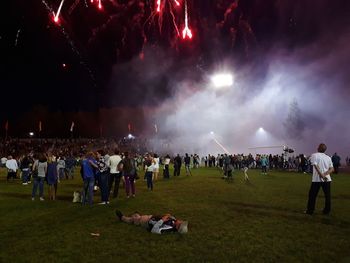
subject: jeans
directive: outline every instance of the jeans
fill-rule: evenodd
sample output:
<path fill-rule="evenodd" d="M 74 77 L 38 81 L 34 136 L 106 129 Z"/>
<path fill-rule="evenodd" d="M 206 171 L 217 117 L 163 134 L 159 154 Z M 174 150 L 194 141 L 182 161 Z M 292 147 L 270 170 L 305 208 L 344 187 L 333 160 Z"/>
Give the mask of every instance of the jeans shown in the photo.
<path fill-rule="evenodd" d="M 91 206 L 93 203 L 93 191 L 95 180 L 94 176 L 89 178 L 85 178 L 84 181 L 83 194 L 83 198 L 82 203 L 85 204 L 86 204 L 87 200 L 87 194 L 88 196 L 88 201 Z"/>
<path fill-rule="evenodd" d="M 109 192 L 111 191 L 114 181 L 115 181 L 113 193 L 113 197 L 116 198 L 117 198 L 119 190 L 119 186 L 121 178 L 121 173 L 111 173 L 109 176 Z"/>
<path fill-rule="evenodd" d="M 22 170 L 22 181 L 23 183 L 27 183 L 28 181 L 29 173 L 29 169 L 25 168 Z"/>
<path fill-rule="evenodd" d="M 69 179 L 69 178 L 73 179 L 74 177 L 74 167 L 66 167 L 65 171 L 66 169 L 66 178 Z"/>
<path fill-rule="evenodd" d="M 147 188 L 153 190 L 153 180 L 152 175 L 153 177 L 153 172 L 147 171 L 145 174 L 147 181 Z"/>
<path fill-rule="evenodd" d="M 105 172 L 100 174 L 100 179 L 99 184 L 100 182 L 101 199 L 102 202 L 106 202 L 109 201 L 109 188 L 108 184 L 109 178 L 109 173 L 107 172 Z"/>
<path fill-rule="evenodd" d="M 129 196 L 130 192 L 131 189 L 132 194 L 135 195 L 135 186 L 134 181 L 135 179 L 133 175 L 124 175 L 125 183 L 125 188 L 127 196 Z"/>
<path fill-rule="evenodd" d="M 32 197 L 34 198 L 36 194 L 38 186 L 39 186 L 39 197 L 43 197 L 44 186 L 44 182 L 45 178 L 43 177 L 36 177 L 38 178 L 34 178 L 34 180 L 32 192 Z"/>
<path fill-rule="evenodd" d="M 59 179 L 62 180 L 64 177 L 65 173 L 64 172 L 65 168 L 59 168 L 59 172 L 58 170 L 59 175 Z"/>

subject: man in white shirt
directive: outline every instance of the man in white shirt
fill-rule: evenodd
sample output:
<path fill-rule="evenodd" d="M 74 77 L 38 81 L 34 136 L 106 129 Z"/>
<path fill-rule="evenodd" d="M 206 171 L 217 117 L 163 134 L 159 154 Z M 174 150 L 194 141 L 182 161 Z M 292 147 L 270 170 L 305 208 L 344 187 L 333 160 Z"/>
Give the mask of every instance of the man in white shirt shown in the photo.
<path fill-rule="evenodd" d="M 326 149 L 327 149 L 326 145 L 322 143 L 318 148 L 318 152 L 311 155 L 310 160 L 313 167 L 313 172 L 312 183 L 309 191 L 309 195 L 306 213 L 312 215 L 315 208 L 316 198 L 321 186 L 325 196 L 325 206 L 323 210 L 323 214 L 329 214 L 331 209 L 331 198 L 330 194 L 331 178 L 330 174 L 334 171 L 333 166 L 332 160 L 329 156 L 325 154 Z"/>
<path fill-rule="evenodd" d="M 13 156 L 9 156 L 6 162 L 6 168 L 8 169 L 7 182 L 12 176 L 12 179 L 15 179 L 17 174 L 18 166 L 17 162 L 16 160 L 11 157 Z"/>
<path fill-rule="evenodd" d="M 113 198 L 117 198 L 119 189 L 119 186 L 121 178 L 121 173 L 118 169 L 118 165 L 121 161 L 122 159 L 118 150 L 117 149 L 114 151 L 114 155 L 110 156 L 108 160 L 108 165 L 110 169 L 109 188 L 109 192 L 111 191 L 114 181 L 115 181 L 114 189 L 113 194 Z"/>

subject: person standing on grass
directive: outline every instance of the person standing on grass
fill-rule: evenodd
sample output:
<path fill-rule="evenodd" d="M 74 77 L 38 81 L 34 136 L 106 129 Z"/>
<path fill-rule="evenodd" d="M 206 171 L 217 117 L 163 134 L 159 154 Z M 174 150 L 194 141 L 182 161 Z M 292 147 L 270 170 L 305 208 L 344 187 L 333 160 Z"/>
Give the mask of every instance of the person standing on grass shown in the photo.
<path fill-rule="evenodd" d="M 93 193 L 95 181 L 95 174 L 94 170 L 97 169 L 97 163 L 92 152 L 90 152 L 85 156 L 87 157 L 84 156 L 82 161 L 81 164 L 81 174 L 83 181 L 83 197 L 82 204 L 86 204 L 87 202 L 87 197 L 88 199 L 89 205 L 93 205 Z"/>
<path fill-rule="evenodd" d="M 114 182 L 113 197 L 113 198 L 117 198 L 118 195 L 120 182 L 122 174 L 119 170 L 118 166 L 122 159 L 120 155 L 120 153 L 118 149 L 115 149 L 114 153 L 109 159 L 110 174 L 109 179 L 109 192 L 111 193 L 112 188 Z"/>
<path fill-rule="evenodd" d="M 188 176 L 193 174 L 191 174 L 191 169 L 190 167 L 191 163 L 191 159 L 188 154 L 187 152 L 185 155 L 184 162 L 186 171 L 186 175 Z"/>
<path fill-rule="evenodd" d="M 32 199 L 34 202 L 37 189 L 39 186 L 39 193 L 40 201 L 44 201 L 43 193 L 44 191 L 44 183 L 47 171 L 47 159 L 46 157 L 42 152 L 39 156 L 38 160 L 35 161 L 33 167 L 33 178 L 34 180 L 32 192 Z"/>
<path fill-rule="evenodd" d="M 170 178 L 169 169 L 170 162 L 171 160 L 169 155 L 166 155 L 164 161 L 164 179 L 168 179 Z"/>
<path fill-rule="evenodd" d="M 29 180 L 30 168 L 30 161 L 27 155 L 25 155 L 20 164 L 20 168 L 22 172 L 22 185 L 27 185 Z"/>
<path fill-rule="evenodd" d="M 57 165 L 58 173 L 58 182 L 60 182 L 65 176 L 65 161 L 63 156 L 59 156 L 58 159 Z"/>
<path fill-rule="evenodd" d="M 122 161 L 123 165 L 123 174 L 125 182 L 125 187 L 127 198 L 131 197 L 130 196 L 130 190 L 132 194 L 132 197 L 135 197 L 135 187 L 136 169 L 134 159 L 130 157 L 128 152 L 126 152 L 124 153 L 125 157 Z"/>
<path fill-rule="evenodd" d="M 174 159 L 174 176 L 179 176 L 180 174 L 182 164 L 182 160 L 179 154 L 177 154 L 177 155 Z"/>
<path fill-rule="evenodd" d="M 334 170 L 332 161 L 330 157 L 324 153 L 327 149 L 325 144 L 321 143 L 318 147 L 318 152 L 311 155 L 310 160 L 313 167 L 313 173 L 311 187 L 310 187 L 306 213 L 312 215 L 315 208 L 316 198 L 321 186 L 324 193 L 325 199 L 325 205 L 323 210 L 323 214 L 328 215 L 331 210 L 331 192 L 330 194 L 331 186 L 331 174 Z"/>
<path fill-rule="evenodd" d="M 262 174 L 267 175 L 267 171 L 268 161 L 267 157 L 264 155 L 262 155 L 260 161 L 262 169 Z"/>
<path fill-rule="evenodd" d="M 10 155 L 7 160 L 5 164 L 8 171 L 7 176 L 7 180 L 8 182 L 11 177 L 13 180 L 16 179 L 17 169 L 18 171 L 18 165 L 16 160 Z"/>
<path fill-rule="evenodd" d="M 145 161 L 145 168 L 146 170 L 145 175 L 147 183 L 147 186 L 148 190 L 154 191 L 153 190 L 154 171 L 154 167 L 156 162 L 154 159 L 155 158 L 147 158 Z"/>
<path fill-rule="evenodd" d="M 153 173 L 153 177 L 155 181 L 158 180 L 159 170 L 160 164 L 159 166 L 160 162 L 160 159 L 158 155 L 156 154 L 154 154 L 153 157 L 153 170 L 154 168 Z"/>
<path fill-rule="evenodd" d="M 47 178 L 48 188 L 49 200 L 56 200 L 57 189 L 58 181 L 57 163 L 55 159 L 51 154 L 48 158 L 47 165 Z"/>
<path fill-rule="evenodd" d="M 334 153 L 334 154 L 331 159 L 332 159 L 332 161 L 334 169 L 334 173 L 337 174 L 338 174 L 339 169 L 340 165 L 340 162 L 341 158 L 336 154 L 338 153 Z"/>
<path fill-rule="evenodd" d="M 99 178 L 101 197 L 101 202 L 98 204 L 104 205 L 109 204 L 109 188 L 108 184 L 109 178 L 109 168 L 105 158 L 104 159 L 104 154 L 103 150 L 99 150 L 98 152 L 97 150 L 97 175 Z"/>

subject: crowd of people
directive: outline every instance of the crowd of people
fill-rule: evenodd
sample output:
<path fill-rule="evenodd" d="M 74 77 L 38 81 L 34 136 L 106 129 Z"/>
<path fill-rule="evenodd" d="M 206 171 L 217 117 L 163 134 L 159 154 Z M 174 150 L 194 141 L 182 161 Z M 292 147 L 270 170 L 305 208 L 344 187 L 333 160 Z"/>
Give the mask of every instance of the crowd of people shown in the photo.
<path fill-rule="evenodd" d="M 297 171 L 304 173 L 313 173 L 313 182 L 310 190 L 307 214 L 312 214 L 318 190 L 321 186 L 327 196 L 326 206 L 324 213 L 330 213 L 330 185 L 322 180 L 331 180 L 327 176 L 331 173 L 338 173 L 341 163 L 341 159 L 336 153 L 328 159 L 321 155 L 328 163 L 321 169 L 315 171 L 318 159 L 313 155 L 307 157 L 302 154 L 297 156 L 257 154 L 254 156 L 250 154 L 228 154 L 208 155 L 201 157 L 197 154 L 186 154 L 182 156 L 178 154 L 171 157 L 168 153 L 160 156 L 154 153 L 138 153 L 134 151 L 119 150 L 127 145 L 124 140 L 121 145 L 117 141 L 105 140 L 94 140 L 80 139 L 75 141 L 69 140 L 48 140 L 40 141 L 24 140 L 8 141 L 1 145 L 0 152 L 5 157 L 1 157 L 1 166 L 7 168 L 7 181 L 13 180 L 20 177 L 23 185 L 27 185 L 33 182 L 31 198 L 34 201 L 38 195 L 40 201 L 44 201 L 44 187 L 47 183 L 48 191 L 48 198 L 56 201 L 59 182 L 63 180 L 73 179 L 77 168 L 82 179 L 82 189 L 76 202 L 92 205 L 94 195 L 99 189 L 100 197 L 100 205 L 109 205 L 110 199 L 118 197 L 121 181 L 125 190 L 126 198 L 136 198 L 136 188 L 135 183 L 137 179 L 145 180 L 149 192 L 154 190 L 154 182 L 162 177 L 165 181 L 170 179 L 170 165 L 173 165 L 173 177 L 179 176 L 184 169 L 186 176 L 192 176 L 192 170 L 201 167 L 215 168 L 222 172 L 224 178 L 232 178 L 234 170 L 244 170 L 245 180 L 250 180 L 247 173 L 248 169 L 261 169 L 261 174 L 266 175 L 270 169 L 279 169 Z M 153 219 L 152 227 L 163 217 L 158 229 L 169 229 L 176 230 L 181 229 L 172 216 L 162 217 L 154 217 L 149 214 L 147 222 Z M 129 216 L 119 216 L 122 221 L 136 224 L 135 217 L 139 218 L 139 214 Z M 320 146 L 319 152 L 323 154 L 327 146 Z M 349 157 L 345 161 L 349 166 Z M 164 221 L 169 222 L 164 225 Z"/>

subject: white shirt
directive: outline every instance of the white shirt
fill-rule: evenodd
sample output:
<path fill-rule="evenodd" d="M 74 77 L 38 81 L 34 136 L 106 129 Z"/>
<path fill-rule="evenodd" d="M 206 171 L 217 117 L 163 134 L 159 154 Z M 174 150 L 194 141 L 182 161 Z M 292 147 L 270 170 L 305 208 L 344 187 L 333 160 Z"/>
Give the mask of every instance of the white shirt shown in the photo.
<path fill-rule="evenodd" d="M 170 163 L 170 158 L 165 158 L 164 163 L 165 165 L 169 165 Z"/>
<path fill-rule="evenodd" d="M 159 169 L 159 158 L 154 158 L 155 164 L 154 165 L 154 169 Z"/>
<path fill-rule="evenodd" d="M 118 174 L 119 172 L 117 168 L 117 167 L 119 163 L 122 159 L 120 155 L 113 155 L 109 157 L 109 162 L 108 162 L 110 169 L 110 173 L 112 174 L 116 174 L 116 173 Z"/>
<path fill-rule="evenodd" d="M 17 161 L 14 159 L 9 159 L 11 160 L 7 160 L 6 163 L 6 168 L 15 172 L 16 172 L 18 168 Z"/>
<path fill-rule="evenodd" d="M 5 157 L 1 158 L 1 162 L 4 166 L 6 164 L 7 160 L 7 159 L 8 158 Z"/>
<path fill-rule="evenodd" d="M 311 155 L 310 159 L 311 163 L 312 166 L 317 165 L 321 173 L 323 173 L 329 170 L 329 168 L 333 168 L 333 164 L 331 158 L 327 155 L 323 153 L 319 153 L 319 152 Z M 312 182 L 321 182 L 325 181 L 322 179 L 322 181 L 316 169 L 314 167 L 313 172 Z M 332 181 L 330 175 L 326 175 L 327 181 Z"/>

